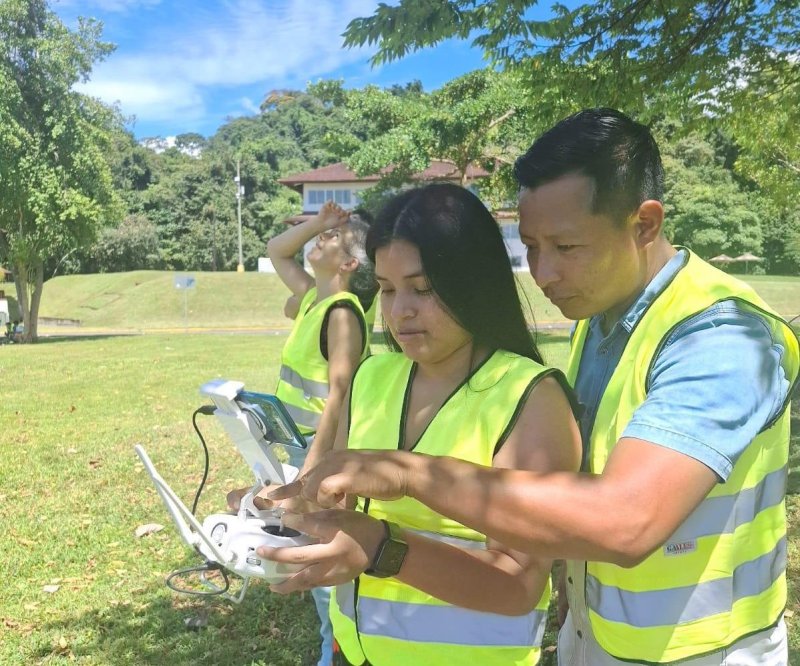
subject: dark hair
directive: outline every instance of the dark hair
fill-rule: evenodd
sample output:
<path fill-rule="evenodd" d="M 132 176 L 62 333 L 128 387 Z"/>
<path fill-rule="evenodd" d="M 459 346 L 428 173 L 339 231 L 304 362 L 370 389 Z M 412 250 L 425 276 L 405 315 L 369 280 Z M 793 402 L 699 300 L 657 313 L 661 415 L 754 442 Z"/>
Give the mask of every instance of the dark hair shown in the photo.
<path fill-rule="evenodd" d="M 644 201 L 651 199 L 661 201 L 663 197 L 663 169 L 658 147 L 649 129 L 619 111 L 609 108 L 595 108 L 579 112 L 563 120 L 538 138 L 526 152 L 515 161 L 514 174 L 521 188 L 534 189 L 566 175 L 575 173 L 590 177 L 594 182 L 592 212 L 607 215 L 620 225 Z"/>
<path fill-rule="evenodd" d="M 493 350 L 502 349 L 542 362 L 541 356 L 526 323 L 507 251 L 498 224 L 477 196 L 456 184 L 439 183 L 404 191 L 388 201 L 377 216 L 367 238 L 367 254 L 374 263 L 377 250 L 396 240 L 408 241 L 418 249 L 425 275 L 438 300 L 459 325 L 472 336 L 474 344 Z M 395 350 L 400 349 L 384 325 L 388 345 Z"/>
<path fill-rule="evenodd" d="M 372 220 L 368 213 L 359 209 L 351 212 L 351 216 L 347 224 L 350 234 L 344 243 L 344 248 L 350 255 L 358 261 L 358 266 L 350 275 L 347 289 L 357 297 L 364 311 L 370 308 L 378 290 L 378 285 L 375 278 L 374 263 L 366 254 L 366 241 Z"/>

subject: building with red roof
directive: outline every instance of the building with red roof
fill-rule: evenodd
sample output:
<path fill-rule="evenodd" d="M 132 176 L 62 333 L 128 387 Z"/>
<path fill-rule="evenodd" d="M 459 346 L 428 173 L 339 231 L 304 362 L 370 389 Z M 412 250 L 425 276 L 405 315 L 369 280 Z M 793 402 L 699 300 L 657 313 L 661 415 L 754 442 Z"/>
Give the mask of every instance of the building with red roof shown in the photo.
<path fill-rule="evenodd" d="M 343 163 L 339 162 L 316 169 L 287 176 L 277 180 L 282 184 L 296 191 L 301 195 L 303 203 L 303 212 L 284 220 L 289 224 L 301 223 L 317 213 L 325 202 L 330 200 L 334 201 L 346 209 L 352 209 L 360 204 L 360 192 L 374 186 L 380 179 L 383 174 L 390 172 L 391 166 L 377 174 L 359 177 Z M 505 210 L 495 212 L 495 217 L 500 225 L 515 270 L 528 270 L 525 249 L 519 238 L 517 213 Z M 414 182 L 446 181 L 461 184 L 461 173 L 453 163 L 445 160 L 433 160 L 426 169 L 412 178 Z M 489 172 L 479 166 L 469 165 L 465 179 L 469 188 L 478 193 L 481 180 L 490 176 Z M 310 242 L 306 248 L 305 255 L 311 248 L 314 242 Z M 267 261 L 262 261 L 259 267 L 264 266 L 267 271 Z"/>

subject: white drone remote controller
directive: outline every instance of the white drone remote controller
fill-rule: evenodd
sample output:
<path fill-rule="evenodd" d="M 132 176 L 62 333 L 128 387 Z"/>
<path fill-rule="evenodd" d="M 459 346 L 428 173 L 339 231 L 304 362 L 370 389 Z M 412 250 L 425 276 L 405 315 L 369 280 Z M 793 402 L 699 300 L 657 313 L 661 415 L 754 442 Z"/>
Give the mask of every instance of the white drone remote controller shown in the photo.
<path fill-rule="evenodd" d="M 158 473 L 142 446 L 137 445 L 135 449 L 185 542 L 199 552 L 210 563 L 217 564 L 244 579 L 238 595 L 231 594 L 201 575 L 201 581 L 211 592 L 236 603 L 242 602 L 252 577 L 265 579 L 269 583 L 279 582 L 299 570 L 301 566 L 276 563 L 259 557 L 256 552 L 259 546 L 288 547 L 315 543 L 313 538 L 282 525 L 282 509 L 258 510 L 252 500 L 264 485 L 285 483 L 297 476 L 297 468 L 279 461 L 274 452 L 275 446 L 306 448 L 306 443 L 280 401 L 275 396 L 241 391 L 245 384 L 233 381 L 216 380 L 201 386 L 201 393 L 211 398 L 215 406 L 214 415 L 219 419 L 256 477 L 256 483 L 242 499 L 238 514 L 220 513 L 209 515 L 201 524 Z"/>

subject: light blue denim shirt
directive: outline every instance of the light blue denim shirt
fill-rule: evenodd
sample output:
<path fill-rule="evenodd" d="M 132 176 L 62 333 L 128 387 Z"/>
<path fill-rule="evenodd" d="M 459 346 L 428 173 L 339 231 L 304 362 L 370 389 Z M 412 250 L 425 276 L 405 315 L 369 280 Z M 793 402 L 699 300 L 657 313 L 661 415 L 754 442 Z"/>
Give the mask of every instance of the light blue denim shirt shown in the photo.
<path fill-rule="evenodd" d="M 744 311 L 733 300 L 720 302 L 683 322 L 670 335 L 653 365 L 650 390 L 623 432 L 623 437 L 637 438 L 676 450 L 705 464 L 725 481 L 738 458 L 761 429 L 777 415 L 786 398 L 790 385 L 781 366 L 784 349 L 780 341 L 773 339 L 768 327 L 761 317 Z M 662 292 L 685 260 L 685 250 L 681 250 L 659 272 L 607 335 L 602 336 L 601 315 L 591 318 L 575 386 L 576 397 L 581 406 L 579 422 L 584 445 L 584 459 L 600 400 L 634 327 L 650 303 Z"/>

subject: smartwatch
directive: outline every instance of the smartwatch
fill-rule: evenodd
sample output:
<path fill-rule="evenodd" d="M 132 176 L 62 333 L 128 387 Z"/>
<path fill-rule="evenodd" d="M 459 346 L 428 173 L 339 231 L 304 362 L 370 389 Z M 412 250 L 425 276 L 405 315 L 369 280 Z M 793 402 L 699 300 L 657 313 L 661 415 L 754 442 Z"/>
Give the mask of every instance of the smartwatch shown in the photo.
<path fill-rule="evenodd" d="M 385 534 L 383 539 L 379 544 L 374 559 L 364 573 L 377 578 L 385 578 L 398 575 L 409 547 L 403 537 L 401 528 L 397 525 L 386 520 L 380 520 L 384 524 Z"/>

